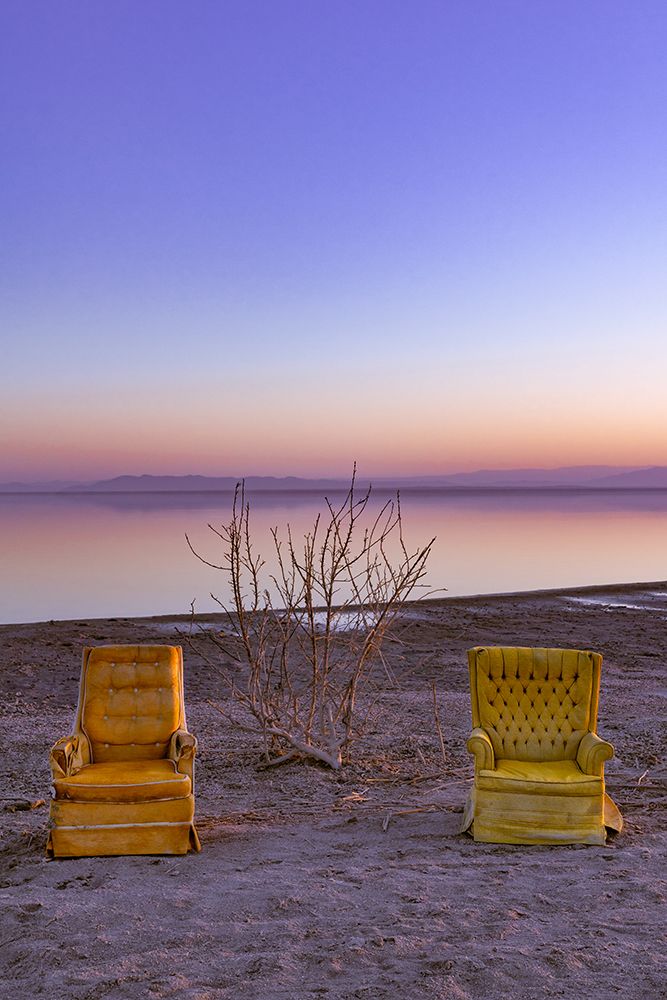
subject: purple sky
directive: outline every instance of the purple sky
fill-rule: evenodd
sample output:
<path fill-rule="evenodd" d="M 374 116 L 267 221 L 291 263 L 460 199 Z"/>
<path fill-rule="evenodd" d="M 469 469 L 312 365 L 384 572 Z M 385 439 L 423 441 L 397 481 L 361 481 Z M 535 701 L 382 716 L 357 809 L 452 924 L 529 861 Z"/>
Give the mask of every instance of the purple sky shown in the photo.
<path fill-rule="evenodd" d="M 4 0 L 0 13 L 1 141 L 0 163 L 2 383 L 0 406 L 0 480 L 107 476 L 120 473 L 301 474 L 348 473 L 355 458 L 364 474 L 442 472 L 465 468 L 586 463 L 667 464 L 666 326 L 667 174 L 667 6 L 645 0 L 466 2 L 228 2 Z"/>

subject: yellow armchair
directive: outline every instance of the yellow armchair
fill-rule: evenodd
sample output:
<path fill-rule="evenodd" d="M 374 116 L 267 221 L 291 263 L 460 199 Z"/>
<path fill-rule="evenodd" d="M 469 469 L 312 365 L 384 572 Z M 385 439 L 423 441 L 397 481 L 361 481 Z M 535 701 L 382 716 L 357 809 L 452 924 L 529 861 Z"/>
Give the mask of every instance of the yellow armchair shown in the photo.
<path fill-rule="evenodd" d="M 474 781 L 466 805 L 462 830 L 472 833 L 476 841 L 515 844 L 552 844 L 573 843 L 604 844 L 607 829 L 622 830 L 622 815 L 605 791 L 604 762 L 613 756 L 613 747 L 596 735 L 600 674 L 602 655 L 589 651 L 508 647 L 477 647 L 468 651 L 473 730 L 466 744 L 475 761 Z"/>
<path fill-rule="evenodd" d="M 84 651 L 78 705 L 73 735 L 58 740 L 51 750 L 52 795 L 47 853 L 56 857 L 92 855 L 179 854 L 201 849 L 194 823 L 194 758 L 197 746 L 195 738 L 187 731 L 183 694 L 183 660 L 181 647 L 160 645 L 86 647 Z"/>

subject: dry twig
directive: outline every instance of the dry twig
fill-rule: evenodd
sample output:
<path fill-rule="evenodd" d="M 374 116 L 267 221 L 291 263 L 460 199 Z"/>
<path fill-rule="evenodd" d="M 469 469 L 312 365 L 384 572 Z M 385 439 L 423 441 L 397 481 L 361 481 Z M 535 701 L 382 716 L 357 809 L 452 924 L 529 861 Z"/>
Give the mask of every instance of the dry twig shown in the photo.
<path fill-rule="evenodd" d="M 440 745 L 443 762 L 443 766 L 446 768 L 447 764 L 447 760 L 442 729 L 439 716 L 437 701 L 435 682 L 433 680 L 431 684 L 432 689 L 433 705 L 434 716 L 436 728 L 438 734 Z"/>
<path fill-rule="evenodd" d="M 373 662 L 381 663 L 388 683 L 397 682 L 381 653 L 382 641 L 404 602 L 421 586 L 433 541 L 411 552 L 404 543 L 400 499 L 386 502 L 373 517 L 369 512 L 370 489 L 358 497 L 354 476 L 344 501 L 336 506 L 326 498 L 326 516 L 318 516 L 311 531 L 298 544 L 288 524 L 284 538 L 275 527 L 271 533 L 277 570 L 263 578 L 264 560 L 254 552 L 250 527 L 250 508 L 241 482 L 236 488 L 230 522 L 220 528 L 209 527 L 223 547 L 222 561 L 213 562 L 200 555 L 185 536 L 194 555 L 207 565 L 227 573 L 232 597 L 230 606 L 212 595 L 226 616 L 227 629 L 215 632 L 191 627 L 189 640 L 220 675 L 227 695 L 245 710 L 246 720 L 240 724 L 261 736 L 265 767 L 304 757 L 314 759 L 338 770 L 362 724 L 357 708 L 358 691 Z M 220 653 L 244 667 L 241 682 L 220 665 Z M 236 724 L 240 723 L 216 704 L 216 709 Z M 197 637 L 210 641 L 197 645 Z"/>

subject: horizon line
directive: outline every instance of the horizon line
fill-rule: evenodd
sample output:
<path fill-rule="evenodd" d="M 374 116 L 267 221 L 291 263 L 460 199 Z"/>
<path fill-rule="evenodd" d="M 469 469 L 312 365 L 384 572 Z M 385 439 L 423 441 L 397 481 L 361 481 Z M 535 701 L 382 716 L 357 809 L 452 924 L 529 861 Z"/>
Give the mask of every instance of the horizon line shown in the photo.
<path fill-rule="evenodd" d="M 280 475 L 268 473 L 248 473 L 241 476 L 228 473 L 217 474 L 205 473 L 166 473 L 121 473 L 114 475 L 90 477 L 71 476 L 54 478 L 24 479 L 14 478 L 0 481 L 0 488 L 8 486 L 59 486 L 63 488 L 83 487 L 87 488 L 100 484 L 111 483 L 121 479 L 135 480 L 144 479 L 198 479 L 215 480 L 224 479 L 240 483 L 251 479 L 268 480 L 283 482 L 290 480 L 318 483 L 325 482 L 352 482 L 352 476 L 346 474 L 298 475 L 291 473 Z M 646 472 L 661 469 L 667 470 L 667 465 L 656 464 L 620 465 L 601 463 L 583 463 L 575 465 L 487 467 L 464 470 L 431 473 L 387 473 L 377 476 L 360 473 L 355 474 L 355 480 L 387 483 L 394 481 L 434 480 L 485 475 L 508 475 L 545 473 L 549 474 L 582 471 L 613 470 L 620 473 L 631 472 Z"/>

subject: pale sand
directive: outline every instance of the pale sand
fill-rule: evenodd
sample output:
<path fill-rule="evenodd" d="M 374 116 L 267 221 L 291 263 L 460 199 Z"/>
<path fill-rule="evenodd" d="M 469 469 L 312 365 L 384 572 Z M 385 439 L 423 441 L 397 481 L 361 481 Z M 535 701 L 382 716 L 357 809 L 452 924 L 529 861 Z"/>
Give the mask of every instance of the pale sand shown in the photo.
<path fill-rule="evenodd" d="M 47 806 L 13 812 L 13 799 L 48 799 L 47 749 L 56 738 L 68 733 L 77 695 L 81 646 L 109 642 L 178 641 L 173 618 L 5 626 L 0 629 L 3 788 L 0 869 L 2 916 L 0 972 L 2 995 L 11 998 L 234 998 L 518 998 L 655 999 L 667 996 L 664 805 L 667 746 L 664 675 L 667 658 L 667 583 L 567 593 L 631 606 L 566 601 L 562 592 L 432 602 L 408 608 L 402 640 L 387 647 L 402 686 L 381 695 L 382 713 L 342 774 L 300 763 L 257 772 L 258 748 L 252 737 L 231 729 L 206 702 L 216 690 L 216 677 L 185 648 L 188 724 L 200 741 L 197 775 L 197 818 L 204 851 L 188 857 L 45 860 Z M 625 831 L 605 847 L 525 848 L 476 844 L 457 832 L 472 766 L 464 745 L 470 725 L 466 648 L 483 643 L 593 648 L 604 653 L 599 731 L 616 746 L 617 757 L 607 765 L 608 789 L 625 815 Z M 432 712 L 430 681 L 437 685 L 448 760 L 443 768 Z"/>

